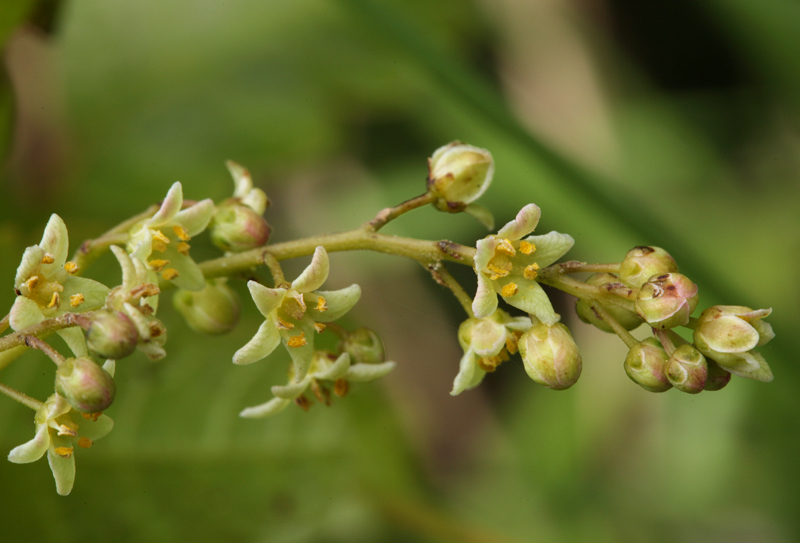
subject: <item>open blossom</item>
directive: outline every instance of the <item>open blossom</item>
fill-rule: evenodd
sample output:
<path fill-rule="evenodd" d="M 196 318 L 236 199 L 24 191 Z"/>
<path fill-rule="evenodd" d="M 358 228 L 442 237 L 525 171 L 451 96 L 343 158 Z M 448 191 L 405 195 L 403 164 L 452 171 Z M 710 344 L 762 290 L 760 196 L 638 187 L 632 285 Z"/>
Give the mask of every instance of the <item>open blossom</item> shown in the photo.
<path fill-rule="evenodd" d="M 237 364 L 249 364 L 267 357 L 282 341 L 292 358 L 295 369 L 295 378 L 299 381 L 306 377 L 314 352 L 314 336 L 325 328 L 324 323 L 338 319 L 353 307 L 360 297 L 360 287 L 355 285 L 336 291 L 316 291 L 327 279 L 329 271 L 329 260 L 326 250 L 321 246 L 316 248 L 311 264 L 290 284 L 269 288 L 254 281 L 249 281 L 248 286 L 254 301 L 265 319 L 254 337 L 233 355 L 233 362 Z"/>
<path fill-rule="evenodd" d="M 214 214 L 214 203 L 209 199 L 203 200 L 185 209 L 181 209 L 183 205 L 182 187 L 179 181 L 172 185 L 161 206 L 154 216 L 131 227 L 127 248 L 128 252 L 145 263 L 150 271 L 150 283 L 157 283 L 157 274 L 181 288 L 188 290 L 202 290 L 205 286 L 205 279 L 199 267 L 189 255 L 191 238 L 204 230 Z"/>
<path fill-rule="evenodd" d="M 53 213 L 46 227 L 41 242 L 26 249 L 16 274 L 15 289 L 18 294 L 10 313 L 10 325 L 15 330 L 22 330 L 49 318 L 54 318 L 69 312 L 82 312 L 94 310 L 102 306 L 109 291 L 107 287 L 95 281 L 74 275 L 78 270 L 78 266 L 73 262 L 67 260 L 69 245 L 67 228 L 62 219 Z M 82 332 L 77 328 L 65 328 L 57 332 L 67 343 L 76 356 L 86 355 L 86 347 Z"/>
<path fill-rule="evenodd" d="M 463 356 L 460 362 L 460 369 L 454 381 L 451 395 L 457 395 L 464 391 L 476 387 L 483 379 L 486 373 L 494 371 L 498 365 L 517 352 L 517 341 L 523 332 L 531 327 L 531 321 L 529 317 L 512 317 L 504 311 L 498 309 L 488 317 L 478 318 L 471 318 L 463 322 L 459 328 L 458 338 L 464 352 Z"/>
<path fill-rule="evenodd" d="M 572 247 L 574 240 L 570 235 L 553 232 L 544 235 L 523 237 L 533 232 L 538 223 L 541 213 L 540 207 L 530 203 L 520 211 L 514 220 L 508 223 L 495 235 L 491 235 L 477 242 L 477 249 L 474 261 L 478 282 L 478 287 L 472 308 L 477 318 L 487 317 L 497 309 L 497 294 L 501 295 L 506 302 L 534 316 L 550 326 L 559 320 L 545 292 L 535 280 L 538 269 L 551 265 L 564 255 Z"/>
<path fill-rule="evenodd" d="M 82 415 L 73 409 L 67 401 L 58 394 L 54 394 L 37 411 L 34 418 L 36 433 L 33 439 L 13 449 L 8 456 L 9 461 L 16 463 L 29 463 L 38 460 L 47 453 L 49 464 L 55 479 L 57 492 L 61 495 L 68 495 L 72 489 L 75 477 L 75 462 L 73 454 L 76 446 L 80 448 L 90 448 L 94 442 L 109 433 L 113 427 L 113 420 L 104 415 Z"/>

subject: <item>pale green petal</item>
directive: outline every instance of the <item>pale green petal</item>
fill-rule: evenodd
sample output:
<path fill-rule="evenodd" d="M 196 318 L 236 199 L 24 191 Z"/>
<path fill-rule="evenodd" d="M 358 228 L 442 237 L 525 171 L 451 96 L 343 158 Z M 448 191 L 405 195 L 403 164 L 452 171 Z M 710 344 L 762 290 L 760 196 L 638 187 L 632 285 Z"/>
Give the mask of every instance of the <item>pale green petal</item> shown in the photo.
<path fill-rule="evenodd" d="M 109 359 L 102 365 L 103 369 L 113 377 L 115 376 L 116 364 L 116 360 L 110 359 Z"/>
<path fill-rule="evenodd" d="M 476 272 L 477 273 L 486 268 L 488 264 L 493 257 L 498 241 L 493 235 L 477 241 L 476 246 L 476 253 L 474 257 L 474 264 Z"/>
<path fill-rule="evenodd" d="M 174 217 L 174 221 L 182 226 L 186 229 L 189 236 L 193 237 L 205 230 L 215 212 L 215 207 L 213 201 L 209 199 L 205 199 L 188 208 L 181 211 Z"/>
<path fill-rule="evenodd" d="M 82 330 L 76 326 L 72 328 L 66 328 L 57 330 L 57 334 L 65 341 L 70 349 L 76 357 L 83 356 L 87 356 L 88 352 L 84 334 Z"/>
<path fill-rule="evenodd" d="M 25 281 L 26 281 L 32 276 L 42 272 L 39 271 L 45 251 L 39 246 L 32 246 L 25 249 L 20 265 L 18 266 L 15 278 L 15 288 L 20 289 Z"/>
<path fill-rule="evenodd" d="M 33 439 L 11 450 L 8 456 L 8 460 L 14 463 L 29 463 L 39 460 L 49 448 L 50 438 L 47 424 L 38 424 L 36 433 Z"/>
<path fill-rule="evenodd" d="M 170 262 L 168 267 L 176 270 L 179 274 L 170 281 L 180 288 L 189 291 L 199 291 L 204 289 L 206 285 L 205 278 L 201 270 L 191 257 L 182 254 L 169 245 L 167 250 L 164 254 L 166 259 Z"/>
<path fill-rule="evenodd" d="M 62 267 L 66 261 L 68 254 L 69 247 L 67 227 L 62 219 L 56 214 L 52 214 L 45 229 L 42 240 L 39 244 L 43 251 L 53 256 L 54 262 L 45 266 L 46 273 Z"/>
<path fill-rule="evenodd" d="M 524 240 L 534 244 L 536 249 L 531 256 L 536 263 L 541 267 L 546 267 L 554 263 L 570 250 L 574 243 L 574 239 L 569 235 L 556 232 L 550 232 L 540 236 L 530 236 Z"/>
<path fill-rule="evenodd" d="M 226 162 L 226 166 L 232 177 L 235 185 L 235 189 L 233 194 L 234 198 L 244 198 L 253 187 L 251 175 L 247 169 L 234 161 L 228 160 Z"/>
<path fill-rule="evenodd" d="M 317 322 L 331 322 L 338 319 L 348 312 L 358 301 L 361 295 L 360 285 L 354 284 L 350 286 L 336 291 L 321 291 L 305 294 L 304 299 L 308 308 L 306 314 L 312 319 Z M 324 298 L 328 308 L 322 312 L 316 309 L 320 297 Z"/>
<path fill-rule="evenodd" d="M 459 372 L 455 378 L 453 383 L 453 387 L 450 394 L 454 396 L 458 395 L 462 392 L 476 387 L 484 379 L 486 372 L 478 366 L 478 356 L 470 349 L 465 353 L 460 362 Z"/>
<path fill-rule="evenodd" d="M 245 205 L 249 207 L 259 215 L 263 215 L 269 203 L 266 193 L 262 189 L 254 188 L 248 192 L 245 196 L 241 198 L 241 202 Z"/>
<path fill-rule="evenodd" d="M 46 319 L 37 303 L 26 297 L 22 296 L 18 296 L 15 300 L 10 312 L 9 319 L 9 323 L 12 329 L 16 331 L 22 330 L 39 323 Z"/>
<path fill-rule="evenodd" d="M 49 398 L 48 399 L 49 404 L 46 417 L 49 421 L 69 412 L 72 407 L 64 397 L 56 393 Z M 53 402 L 49 402 L 52 398 Z"/>
<path fill-rule="evenodd" d="M 485 318 L 476 323 L 472 330 L 470 346 L 475 353 L 482 357 L 489 357 L 496 356 L 502 349 L 505 345 L 507 334 L 505 326 L 488 318 Z"/>
<path fill-rule="evenodd" d="M 750 323 L 759 333 L 759 340 L 757 346 L 761 346 L 764 345 L 774 338 L 775 334 L 770 324 L 757 319 Z"/>
<path fill-rule="evenodd" d="M 233 356 L 233 363 L 241 365 L 253 363 L 269 356 L 279 344 L 281 339 L 275 323 L 274 318 L 269 318 L 262 323 L 255 335 L 248 343 L 237 351 Z"/>
<path fill-rule="evenodd" d="M 137 277 L 136 269 L 131 258 L 125 250 L 118 246 L 112 245 L 110 248 L 119 263 L 122 273 L 122 287 L 127 291 L 131 290 L 137 283 L 136 281 Z"/>
<path fill-rule="evenodd" d="M 481 273 L 478 273 L 478 281 L 476 294 L 472 306 L 473 312 L 476 318 L 484 318 L 494 313 L 498 305 L 496 293 L 492 282 Z"/>
<path fill-rule="evenodd" d="M 240 412 L 239 416 L 245 418 L 263 418 L 283 411 L 286 407 L 292 403 L 291 401 L 276 397 L 265 403 L 257 406 L 249 407 Z"/>
<path fill-rule="evenodd" d="M 152 340 L 144 342 L 140 342 L 137 346 L 137 350 L 143 353 L 152 361 L 157 361 L 163 359 L 166 355 L 166 351 L 163 349 L 162 344 L 157 343 Z"/>
<path fill-rule="evenodd" d="M 285 297 L 287 290 L 283 288 L 273 289 L 251 280 L 248 284 L 251 296 L 260 312 L 264 317 L 268 317 L 271 313 L 279 308 Z"/>
<path fill-rule="evenodd" d="M 476 219 L 490 231 L 494 229 L 495 224 L 495 220 L 490 210 L 484 206 L 474 203 L 470 203 L 463 211 Z"/>
<path fill-rule="evenodd" d="M 532 326 L 531 319 L 526 316 L 522 317 L 516 317 L 504 320 L 503 323 L 508 329 L 515 331 L 525 332 Z"/>
<path fill-rule="evenodd" d="M 516 277 L 512 280 L 517 284 L 518 289 L 515 295 L 503 298 L 506 302 L 515 307 L 534 316 L 548 325 L 552 325 L 559 321 L 559 317 L 554 311 L 551 303 L 547 295 L 541 287 L 536 281 Z M 505 279 L 504 284 L 512 281 Z"/>
<path fill-rule="evenodd" d="M 763 356 L 759 353 L 750 351 L 744 353 L 734 354 L 718 353 L 712 357 L 722 368 L 734 375 L 745 378 L 766 382 L 771 382 L 774 377 L 770 368 Z"/>
<path fill-rule="evenodd" d="M 321 246 L 317 246 L 312 261 L 308 267 L 306 267 L 299 277 L 292 282 L 292 288 L 297 291 L 303 293 L 311 292 L 317 290 L 327 279 L 329 272 L 329 259 L 326 250 Z"/>
<path fill-rule="evenodd" d="M 314 337 L 315 331 L 310 322 L 310 319 L 305 318 L 296 322 L 294 329 L 288 330 L 279 330 L 280 335 L 284 345 L 291 356 L 294 365 L 295 375 L 295 381 L 299 382 L 306 376 L 314 354 Z M 300 335 L 302 332 L 306 340 L 305 345 L 294 347 L 290 347 L 288 343 L 292 338 Z"/>
<path fill-rule="evenodd" d="M 534 231 L 539 221 L 541 214 L 540 208 L 534 204 L 528 204 L 520 210 L 515 218 L 498 231 L 497 237 L 512 240 L 519 240 L 524 236 Z"/>
<path fill-rule="evenodd" d="M 373 364 L 359 363 L 350 366 L 342 378 L 348 381 L 357 382 L 367 382 L 377 379 L 386 375 L 396 367 L 396 363 L 392 361 L 387 361 L 379 364 Z"/>
<path fill-rule="evenodd" d="M 73 488 L 75 477 L 75 465 L 74 454 L 68 458 L 64 458 L 55 453 L 51 448 L 48 452 L 48 459 L 56 484 L 57 493 L 64 496 L 69 494 Z"/>
<path fill-rule="evenodd" d="M 723 315 L 719 318 L 704 322 L 700 325 L 699 330 L 705 338 L 709 347 L 715 351 L 726 353 L 740 353 L 748 351 L 757 346 L 759 341 L 759 333 L 747 322 L 739 317 Z"/>
<path fill-rule="evenodd" d="M 274 396 L 284 399 L 293 400 L 303 394 L 311 382 L 311 376 L 307 375 L 303 380 L 298 383 L 291 383 L 281 386 L 277 385 L 270 388 Z"/>
<path fill-rule="evenodd" d="M 183 202 L 182 186 L 180 182 L 175 182 L 170 188 L 166 197 L 162 203 L 159 209 L 154 216 L 147 221 L 147 225 L 152 228 L 159 228 L 172 220 L 181 209 Z"/>
<path fill-rule="evenodd" d="M 149 320 L 136 308 L 127 302 L 122 305 L 125 312 L 131 319 L 136 327 L 140 337 L 140 341 L 146 341 L 150 339 L 150 331 Z"/>
<path fill-rule="evenodd" d="M 147 226 L 142 226 L 134 235 L 136 239 L 131 241 L 128 246 L 131 256 L 137 258 L 145 263 L 152 253 L 152 243 L 153 241 L 152 232 Z"/>
<path fill-rule="evenodd" d="M 323 371 L 318 372 L 314 374 L 314 377 L 320 380 L 329 380 L 334 381 L 344 376 L 351 364 L 351 362 L 349 354 L 345 352 L 338 357 L 330 367 Z"/>
<path fill-rule="evenodd" d="M 65 279 L 63 285 L 64 289 L 61 294 L 62 305 L 62 309 L 71 312 L 81 312 L 94 310 L 103 306 L 110 291 L 108 287 L 96 281 L 87 278 L 75 276 L 70 276 Z M 65 302 L 70 302 L 70 297 L 76 294 L 82 294 L 85 300 L 78 306 L 73 308 L 70 303 L 62 303 Z"/>
<path fill-rule="evenodd" d="M 94 441 L 98 440 L 110 433 L 114 426 L 114 421 L 109 417 L 105 415 L 101 415 L 96 421 L 87 420 L 77 414 L 73 417 L 79 428 L 79 435 L 86 437 Z"/>

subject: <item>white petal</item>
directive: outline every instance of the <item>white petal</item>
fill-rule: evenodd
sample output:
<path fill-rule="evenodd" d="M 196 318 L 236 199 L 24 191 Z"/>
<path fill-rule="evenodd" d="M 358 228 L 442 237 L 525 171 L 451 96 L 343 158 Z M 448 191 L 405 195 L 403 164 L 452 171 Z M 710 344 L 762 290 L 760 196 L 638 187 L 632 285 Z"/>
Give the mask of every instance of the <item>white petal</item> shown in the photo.
<path fill-rule="evenodd" d="M 282 288 L 273 289 L 251 280 L 248 284 L 251 296 L 260 312 L 265 317 L 269 317 L 271 313 L 279 308 L 285 297 L 287 290 Z"/>
<path fill-rule="evenodd" d="M 68 235 L 67 228 L 63 220 L 57 215 L 53 213 L 45 229 L 42 240 L 39 245 L 45 252 L 53 256 L 54 262 L 49 265 L 58 268 L 62 267 L 66 261 L 68 253 Z"/>
<path fill-rule="evenodd" d="M 300 396 L 304 392 L 311 382 L 311 376 L 307 376 L 303 380 L 298 383 L 290 383 L 286 385 L 278 386 L 278 385 L 271 387 L 272 393 L 277 397 L 289 400 L 292 400 Z"/>
<path fill-rule="evenodd" d="M 277 413 L 282 411 L 293 402 L 277 397 L 265 403 L 257 406 L 249 407 L 240 412 L 239 416 L 245 418 L 263 418 Z"/>
<path fill-rule="evenodd" d="M 182 186 L 180 182 L 175 182 L 169 190 L 167 195 L 156 214 L 146 224 L 153 228 L 157 228 L 172 220 L 181 209 L 183 202 Z"/>
<path fill-rule="evenodd" d="M 186 229 L 189 236 L 195 236 L 204 231 L 214 214 L 215 208 L 213 201 L 209 199 L 205 199 L 180 212 L 174 217 L 174 221 L 182 226 Z"/>
<path fill-rule="evenodd" d="M 36 434 L 33 439 L 11 450 L 8 456 L 8 460 L 14 463 L 29 463 L 40 459 L 48 449 L 50 443 L 50 439 L 48 431 L 48 426 L 45 424 L 38 424 Z"/>
<path fill-rule="evenodd" d="M 305 293 L 317 290 L 326 281 L 329 271 L 329 259 L 324 247 L 318 246 L 315 250 L 311 263 L 292 284 L 292 288 L 302 293 Z"/>
<path fill-rule="evenodd" d="M 109 359 L 102 365 L 103 369 L 113 377 L 115 376 L 116 364 L 116 360 Z"/>
<path fill-rule="evenodd" d="M 75 478 L 75 465 L 74 454 L 69 456 L 69 458 L 64 458 L 57 454 L 52 449 L 48 451 L 48 460 L 55 479 L 57 492 L 60 495 L 68 495 L 71 491 L 73 487 Z"/>
<path fill-rule="evenodd" d="M 531 256 L 540 267 L 545 267 L 554 263 L 570 250 L 574 243 L 574 239 L 569 235 L 556 232 L 550 232 L 540 236 L 531 236 L 525 239 L 534 244 L 536 249 Z"/>
<path fill-rule="evenodd" d="M 511 221 L 498 231 L 497 236 L 501 238 L 512 240 L 518 240 L 534 231 L 539 221 L 541 214 L 540 208 L 534 204 L 528 204 L 519 211 L 515 219 Z"/>
<path fill-rule="evenodd" d="M 476 253 L 474 257 L 474 266 L 476 273 L 486 268 L 490 261 L 494 256 L 495 249 L 498 244 L 498 240 L 493 236 L 488 237 L 477 241 L 476 246 Z"/>
<path fill-rule="evenodd" d="M 9 321 L 11 328 L 16 331 L 22 330 L 39 323 L 46 319 L 37 303 L 24 296 L 18 296 L 15 300 L 10 312 Z"/>
<path fill-rule="evenodd" d="M 114 421 L 106 415 L 101 415 L 96 421 L 86 420 L 76 414 L 74 416 L 77 420 L 79 427 L 79 434 L 94 441 L 98 440 L 110 433 L 114 426 Z"/>
<path fill-rule="evenodd" d="M 502 349 L 505 345 L 507 334 L 505 326 L 489 319 L 482 319 L 472 328 L 471 341 L 470 346 L 475 353 L 482 357 L 487 357 L 496 356 Z"/>
<path fill-rule="evenodd" d="M 559 321 L 559 316 L 555 312 L 547 295 L 538 283 L 534 281 L 523 280 L 517 280 L 518 288 L 517 293 L 512 296 L 504 297 L 504 300 L 511 305 L 521 310 L 534 316 L 548 325 L 552 325 Z"/>
<path fill-rule="evenodd" d="M 490 210 L 484 206 L 472 202 L 471 204 L 467 205 L 464 211 L 476 219 L 490 231 L 494 229 L 495 225 L 495 220 Z"/>
<path fill-rule="evenodd" d="M 314 378 L 322 380 L 329 380 L 334 381 L 344 376 L 351 364 L 350 355 L 346 352 L 341 354 L 327 370 L 315 373 Z"/>
<path fill-rule="evenodd" d="M 20 265 L 18 266 L 15 278 L 15 288 L 20 289 L 25 281 L 26 281 L 32 276 L 37 274 L 37 272 L 40 268 L 45 251 L 37 245 L 29 247 L 24 251 Z"/>
<path fill-rule="evenodd" d="M 260 328 L 252 339 L 235 353 L 233 357 L 233 363 L 241 365 L 253 363 L 269 356 L 279 344 L 281 339 L 275 323 L 273 319 L 269 319 L 261 324 Z"/>
<path fill-rule="evenodd" d="M 129 291 L 136 283 L 136 269 L 131 258 L 125 250 L 118 246 L 112 245 L 110 248 L 119 263 L 122 273 L 122 286 L 124 290 Z"/>
<path fill-rule="evenodd" d="M 460 362 L 459 374 L 455 377 L 452 390 L 450 394 L 454 396 L 459 394 L 465 390 L 471 389 L 477 386 L 483 379 L 486 372 L 477 365 L 477 355 L 470 349 L 465 353 Z"/>
<path fill-rule="evenodd" d="M 336 291 L 319 291 L 305 294 L 304 299 L 307 305 L 307 315 L 316 322 L 330 322 L 338 319 L 348 312 L 359 300 L 361 295 L 360 285 L 354 284 L 350 286 Z M 327 305 L 327 309 L 323 311 L 317 310 L 318 298 L 323 297 Z"/>
<path fill-rule="evenodd" d="M 476 318 L 482 318 L 487 317 L 493 313 L 498 308 L 497 295 L 490 280 L 481 273 L 478 273 L 478 282 L 476 294 L 472 306 L 473 312 Z"/>
<path fill-rule="evenodd" d="M 235 184 L 235 188 L 233 196 L 240 199 L 247 195 L 253 187 L 251 175 L 247 169 L 239 164 L 229 159 L 226 163 L 227 168 L 231 174 Z"/>
<path fill-rule="evenodd" d="M 76 326 L 72 328 L 66 328 L 57 330 L 57 334 L 65 341 L 70 349 L 76 357 L 83 356 L 87 356 L 88 352 L 84 334 L 82 330 Z"/>
<path fill-rule="evenodd" d="M 378 364 L 371 364 L 359 363 L 350 366 L 343 377 L 345 380 L 355 382 L 367 382 L 384 376 L 396 367 L 396 363 L 392 361 L 388 361 Z"/>
<path fill-rule="evenodd" d="M 243 204 L 249 207 L 259 215 L 263 215 L 269 204 L 269 201 L 266 194 L 262 189 L 254 188 L 247 193 L 241 200 Z"/>

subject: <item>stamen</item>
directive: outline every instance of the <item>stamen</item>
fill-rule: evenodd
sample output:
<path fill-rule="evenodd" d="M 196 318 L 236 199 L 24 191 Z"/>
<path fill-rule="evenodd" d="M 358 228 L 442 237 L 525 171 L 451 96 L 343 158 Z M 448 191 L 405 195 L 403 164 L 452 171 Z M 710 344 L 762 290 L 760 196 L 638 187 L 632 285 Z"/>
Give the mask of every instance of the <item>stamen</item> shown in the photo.
<path fill-rule="evenodd" d="M 96 422 L 102 414 L 102 410 L 98 412 L 92 413 L 81 413 L 81 415 L 84 419 Z"/>
<path fill-rule="evenodd" d="M 150 334 L 151 338 L 160 337 L 165 331 L 164 327 L 158 322 L 154 321 L 149 324 Z"/>
<path fill-rule="evenodd" d="M 501 292 L 502 297 L 508 297 L 512 296 L 518 292 L 518 288 L 515 283 L 511 282 L 502 287 Z"/>
<path fill-rule="evenodd" d="M 319 402 L 328 406 L 330 406 L 330 395 L 327 389 L 319 384 L 319 383 L 315 378 L 311 383 L 310 387 L 313 393 Z"/>
<path fill-rule="evenodd" d="M 167 266 L 170 262 L 169 260 L 159 259 L 154 259 L 149 261 L 148 260 L 148 264 L 154 271 L 159 272 L 163 270 L 163 268 Z"/>
<path fill-rule="evenodd" d="M 188 241 L 191 239 L 189 235 L 187 230 L 183 227 L 179 225 L 174 225 L 173 230 L 179 239 L 184 242 Z"/>
<path fill-rule="evenodd" d="M 525 268 L 523 274 L 526 279 L 530 280 L 534 280 L 538 275 L 537 270 L 541 268 L 537 263 L 533 263 Z"/>
<path fill-rule="evenodd" d="M 165 252 L 167 249 L 167 244 L 160 240 L 153 240 L 152 245 L 152 250 L 158 252 Z"/>
<path fill-rule="evenodd" d="M 316 310 L 320 312 L 325 312 L 328 308 L 327 303 L 324 297 L 320 296 L 318 298 L 318 302 L 316 306 Z"/>
<path fill-rule="evenodd" d="M 182 241 L 177 244 L 177 249 L 179 253 L 185 256 L 189 256 L 190 245 L 187 243 Z"/>
<path fill-rule="evenodd" d="M 510 241 L 511 240 L 505 239 L 501 239 L 495 249 L 495 251 L 505 254 L 509 256 L 515 256 L 516 252 L 513 246 Z"/>
<path fill-rule="evenodd" d="M 279 316 L 277 318 L 278 323 L 277 324 L 277 328 L 280 329 L 289 330 L 295 328 L 294 324 L 291 323 L 284 320 Z"/>
<path fill-rule="evenodd" d="M 78 427 L 73 423 L 66 423 L 62 424 L 59 424 L 57 431 L 58 436 L 66 435 L 74 437 L 77 437 L 78 433 L 77 434 Z"/>
<path fill-rule="evenodd" d="M 170 239 L 159 230 L 154 230 L 153 232 L 153 236 L 154 240 L 160 241 L 164 243 L 165 245 L 170 243 Z"/>
<path fill-rule="evenodd" d="M 71 447 L 56 447 L 54 450 L 58 455 L 64 458 L 69 458 L 72 456 L 73 452 L 73 448 Z"/>
<path fill-rule="evenodd" d="M 162 277 L 166 280 L 172 280 L 179 276 L 179 272 L 176 269 L 172 268 L 165 268 L 162 273 Z"/>
<path fill-rule="evenodd" d="M 508 276 L 510 274 L 510 270 L 501 268 L 493 264 L 488 264 L 487 269 L 492 272 L 491 276 L 491 280 L 495 280 L 499 278 Z"/>
<path fill-rule="evenodd" d="M 159 294 L 160 290 L 157 286 L 152 283 L 146 283 L 137 287 L 136 287 L 130 291 L 130 295 L 132 298 L 147 297 L 153 296 Z"/>
<path fill-rule="evenodd" d="M 49 253 L 45 253 L 42 258 L 41 263 L 44 264 L 52 264 L 54 261 L 54 256 Z"/>
<path fill-rule="evenodd" d="M 509 334 L 506 339 L 506 348 L 509 353 L 513 355 L 518 352 L 518 343 L 516 335 L 512 334 Z"/>
<path fill-rule="evenodd" d="M 326 329 L 326 325 L 323 323 L 315 322 L 314 325 L 314 327 L 317 333 L 321 333 Z"/>
<path fill-rule="evenodd" d="M 311 405 L 310 401 L 303 395 L 301 395 L 294 400 L 297 405 L 305 411 L 307 412 L 309 409 Z"/>
<path fill-rule="evenodd" d="M 527 241 L 521 241 L 520 244 L 520 250 L 523 254 L 528 255 L 532 254 L 536 249 L 535 245 Z"/>
<path fill-rule="evenodd" d="M 91 447 L 93 445 L 93 441 L 90 439 L 86 437 L 80 437 L 77 444 L 81 448 L 87 449 Z"/>
<path fill-rule="evenodd" d="M 344 397 L 348 393 L 349 389 L 349 383 L 344 379 L 340 378 L 335 381 L 333 391 L 336 396 L 340 397 Z"/>
<path fill-rule="evenodd" d="M 287 345 L 293 348 L 298 348 L 307 345 L 307 340 L 303 331 L 299 334 L 301 335 L 293 336 L 288 340 Z"/>
<path fill-rule="evenodd" d="M 69 261 L 64 264 L 64 269 L 70 274 L 75 274 L 79 269 L 78 265 L 74 262 L 73 261 Z"/>
<path fill-rule="evenodd" d="M 27 285 L 28 289 L 32 291 L 36 286 L 39 282 L 39 276 L 35 275 L 31 277 L 26 281 L 26 287 Z"/>
<path fill-rule="evenodd" d="M 75 294 L 70 296 L 70 305 L 75 308 L 81 305 L 85 300 L 85 298 L 83 294 L 79 293 Z"/>
<path fill-rule="evenodd" d="M 53 294 L 50 301 L 47 306 L 49 308 L 57 308 L 60 304 L 60 296 L 58 292 L 53 292 Z"/>

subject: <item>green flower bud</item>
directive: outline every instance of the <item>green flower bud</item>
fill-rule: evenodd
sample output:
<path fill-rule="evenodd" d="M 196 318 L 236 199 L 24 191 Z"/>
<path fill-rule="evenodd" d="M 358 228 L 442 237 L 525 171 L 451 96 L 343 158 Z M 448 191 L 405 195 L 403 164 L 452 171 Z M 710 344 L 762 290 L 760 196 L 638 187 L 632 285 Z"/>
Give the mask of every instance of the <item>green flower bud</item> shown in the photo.
<path fill-rule="evenodd" d="M 669 357 L 660 342 L 656 339 L 651 337 L 644 340 L 631 348 L 624 362 L 624 368 L 628 376 L 636 383 L 645 389 L 652 392 L 664 392 L 672 387 L 665 373 L 665 368 Z"/>
<path fill-rule="evenodd" d="M 56 391 L 67 400 L 74 409 L 86 413 L 95 413 L 107 409 L 113 402 L 116 391 L 115 383 L 111 375 L 90 358 L 86 357 L 67 358 L 59 365 L 56 375 Z"/>
<path fill-rule="evenodd" d="M 221 249 L 227 251 L 240 252 L 265 245 L 270 237 L 271 228 L 262 216 L 252 209 L 234 198 L 223 201 L 217 208 L 210 225 L 210 233 L 212 242 Z"/>
<path fill-rule="evenodd" d="M 678 273 L 668 273 L 651 277 L 640 289 L 635 304 L 635 308 L 639 316 L 652 327 L 660 329 L 666 329 L 686 325 L 699 300 L 698 287 L 687 277 Z"/>
<path fill-rule="evenodd" d="M 628 252 L 621 264 L 619 273 L 620 281 L 628 287 L 639 288 L 653 276 L 669 273 L 678 272 L 678 267 L 674 259 L 662 248 L 650 246 L 639 246 Z"/>
<path fill-rule="evenodd" d="M 208 281 L 204 290 L 196 291 L 179 290 L 173 297 L 173 304 L 176 310 L 181 314 L 192 329 L 200 333 L 214 335 L 223 334 L 232 330 L 238 322 L 241 309 L 241 303 L 238 294 L 226 284 L 226 280 L 222 279 Z"/>
<path fill-rule="evenodd" d="M 578 299 L 576 306 L 576 311 L 580 319 L 584 322 L 592 325 L 606 332 L 613 333 L 613 329 L 602 319 L 595 314 L 586 300 Z M 604 306 L 602 307 L 623 326 L 627 330 L 633 330 L 642 324 L 642 319 L 634 312 L 615 306 Z M 596 273 L 589 277 L 585 282 L 590 285 L 601 286 L 608 284 L 618 283 L 619 279 L 616 275 L 608 273 Z"/>
<path fill-rule="evenodd" d="M 731 381 L 732 374 L 721 367 L 713 360 L 707 357 L 707 376 L 704 390 L 709 391 L 715 391 L 720 390 L 726 386 Z"/>
<path fill-rule="evenodd" d="M 580 352 L 571 335 L 568 328 L 562 323 L 557 323 L 552 326 L 539 322 L 526 331 L 519 340 L 518 346 L 521 354 L 526 372 L 536 382 L 552 389 L 561 390 L 571 387 L 579 378 L 582 368 L 582 361 Z"/>
<path fill-rule="evenodd" d="M 122 311 L 100 310 L 94 313 L 86 334 L 87 346 L 91 353 L 101 358 L 117 360 L 128 356 L 134 352 L 139 340 L 139 335 L 135 323 Z"/>
<path fill-rule="evenodd" d="M 680 345 L 673 353 L 666 365 L 666 374 L 669 381 L 675 388 L 684 392 L 695 394 L 704 390 L 708 373 L 708 367 L 705 357 L 696 349 L 691 345 Z"/>
<path fill-rule="evenodd" d="M 482 195 L 491 183 L 494 171 L 494 164 L 492 156 L 489 151 L 459 142 L 453 142 L 436 150 L 429 160 L 429 172 L 427 181 L 428 191 L 437 197 L 434 204 L 437 209 L 451 213 L 463 211 L 466 206 Z"/>
<path fill-rule="evenodd" d="M 354 363 L 374 364 L 378 364 L 385 361 L 385 351 L 382 339 L 374 330 L 364 327 L 360 327 L 348 335 L 344 341 L 342 347 L 343 351 L 349 354 Z"/>

